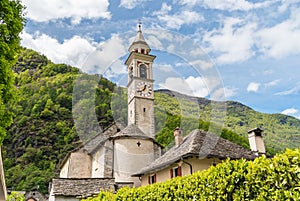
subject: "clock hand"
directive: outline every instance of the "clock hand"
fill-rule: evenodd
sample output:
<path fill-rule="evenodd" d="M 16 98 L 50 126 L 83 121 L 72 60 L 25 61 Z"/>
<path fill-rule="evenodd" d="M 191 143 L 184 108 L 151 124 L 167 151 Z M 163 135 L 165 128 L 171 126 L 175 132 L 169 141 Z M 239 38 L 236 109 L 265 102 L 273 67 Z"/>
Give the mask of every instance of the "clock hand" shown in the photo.
<path fill-rule="evenodd" d="M 144 85 L 143 89 L 141 90 L 144 91 L 145 91 L 147 86 L 148 85 Z"/>

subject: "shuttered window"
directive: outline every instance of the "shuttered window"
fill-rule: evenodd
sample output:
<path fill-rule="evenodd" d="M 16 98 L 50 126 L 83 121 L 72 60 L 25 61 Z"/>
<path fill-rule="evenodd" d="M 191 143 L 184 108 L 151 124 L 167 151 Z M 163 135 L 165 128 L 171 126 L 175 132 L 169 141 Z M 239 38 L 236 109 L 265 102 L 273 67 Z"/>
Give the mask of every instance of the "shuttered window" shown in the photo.
<path fill-rule="evenodd" d="M 182 176 L 182 170 L 181 166 L 179 166 L 177 167 L 171 168 L 170 171 L 170 178 L 173 178 L 178 176 Z"/>
<path fill-rule="evenodd" d="M 152 175 L 149 175 L 148 178 L 148 184 L 152 184 L 156 183 L 156 174 Z"/>

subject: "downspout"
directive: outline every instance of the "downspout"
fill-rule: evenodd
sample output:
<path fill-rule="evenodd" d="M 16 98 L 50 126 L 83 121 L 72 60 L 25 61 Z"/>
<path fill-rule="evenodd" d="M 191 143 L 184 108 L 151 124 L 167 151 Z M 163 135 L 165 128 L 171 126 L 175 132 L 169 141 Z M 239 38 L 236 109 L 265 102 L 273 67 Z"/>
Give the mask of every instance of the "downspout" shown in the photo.
<path fill-rule="evenodd" d="M 190 169 L 190 174 L 193 174 L 193 170 L 192 165 L 184 160 L 182 156 L 181 159 L 181 161 L 186 164 L 189 165 Z"/>

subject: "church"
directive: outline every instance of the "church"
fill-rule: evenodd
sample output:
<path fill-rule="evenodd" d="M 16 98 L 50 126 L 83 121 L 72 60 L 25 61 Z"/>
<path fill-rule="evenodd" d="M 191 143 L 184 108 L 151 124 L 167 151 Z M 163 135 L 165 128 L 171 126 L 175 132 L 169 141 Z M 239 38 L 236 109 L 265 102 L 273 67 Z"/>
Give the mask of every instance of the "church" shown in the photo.
<path fill-rule="evenodd" d="M 88 141 L 88 142 L 67 154 L 61 165 L 59 178 L 55 178 L 51 181 L 49 200 L 52 201 L 73 200 L 72 201 L 96 195 L 102 190 L 115 191 L 125 186 L 136 187 L 164 181 L 177 176 L 187 175 L 200 170 L 207 169 L 210 165 L 215 165 L 228 158 L 235 159 L 245 158 L 251 160 L 260 154 L 264 154 L 265 150 L 262 138 L 262 131 L 258 129 L 249 130 L 249 140 L 254 148 L 250 150 L 246 149 L 227 140 L 218 137 L 214 134 L 199 130 L 195 130 L 184 138 L 180 128 L 174 128 L 174 135 L 175 145 L 165 153 L 162 153 L 163 148 L 155 139 L 154 104 L 154 82 L 152 66 L 156 56 L 150 54 L 151 50 L 142 33 L 140 24 L 136 36 L 129 48 L 129 56 L 125 62 L 128 72 L 128 123 L 127 127 L 120 129 L 115 123 L 105 130 Z M 218 141 L 208 152 L 201 147 L 204 145 L 204 140 Z"/>

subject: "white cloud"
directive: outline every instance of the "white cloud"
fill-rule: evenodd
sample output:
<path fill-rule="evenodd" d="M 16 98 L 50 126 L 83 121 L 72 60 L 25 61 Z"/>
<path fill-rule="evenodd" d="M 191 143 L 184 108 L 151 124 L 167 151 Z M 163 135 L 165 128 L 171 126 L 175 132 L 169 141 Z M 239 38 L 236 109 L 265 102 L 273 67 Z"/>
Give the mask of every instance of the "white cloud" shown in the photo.
<path fill-rule="evenodd" d="M 111 66 L 106 70 L 105 69 L 105 74 L 104 72 L 105 77 L 109 78 L 109 79 L 118 77 L 119 75 L 124 74 L 125 77 L 127 74 L 127 68 L 123 61 L 119 59 L 118 59 L 114 62 L 113 62 Z M 122 81 L 126 81 L 122 79 L 116 84 L 120 85 L 119 84 L 121 85 L 125 83 L 122 83 Z M 123 85 L 125 86 L 127 84 Z M 125 80 L 127 81 L 127 79 Z"/>
<path fill-rule="evenodd" d="M 299 93 L 300 89 L 300 83 L 297 83 L 299 84 L 295 84 L 297 85 L 291 88 L 291 89 L 279 92 L 274 95 L 279 95 L 281 96 L 286 95 L 290 95 L 294 94 L 294 95 Z"/>
<path fill-rule="evenodd" d="M 224 21 L 224 26 L 220 29 L 219 29 L 204 33 L 203 42 L 208 44 L 207 51 L 212 52 L 218 53 L 217 60 L 218 63 L 223 64 L 238 62 L 247 60 L 254 55 L 252 48 L 253 42 L 254 44 L 253 38 L 253 34 L 256 28 L 256 23 L 248 23 L 244 24 L 244 23 L 241 19 L 233 18 L 226 18 Z"/>
<path fill-rule="evenodd" d="M 290 6 L 294 4 L 299 3 L 299 0 L 281 0 L 281 4 L 278 9 L 278 12 L 281 13 L 285 12 Z"/>
<path fill-rule="evenodd" d="M 154 10 L 153 15 L 164 15 L 168 13 L 168 12 L 172 10 L 172 6 L 171 6 L 164 2 L 163 4 L 162 2 L 161 10 L 157 11 L 155 11 Z"/>
<path fill-rule="evenodd" d="M 235 96 L 237 93 L 237 88 L 225 87 L 224 88 L 224 93 L 226 98 L 229 98 Z"/>
<path fill-rule="evenodd" d="M 101 42 L 98 48 L 92 53 L 89 56 L 84 64 L 84 66 L 82 67 L 85 72 L 98 73 L 102 74 L 103 73 L 117 60 L 122 56 L 126 54 L 127 50 L 127 47 L 125 47 L 124 42 L 118 35 L 114 34 L 111 38 L 106 41 Z M 118 72 L 113 71 L 115 72 L 111 72 L 111 74 L 116 73 Z"/>
<path fill-rule="evenodd" d="M 126 53 L 126 49 L 123 44 L 123 40 L 119 38 L 119 35 L 114 35 L 109 39 L 98 44 L 94 42 L 93 44 L 87 40 L 78 36 L 75 36 L 70 39 L 63 41 L 63 43 L 59 43 L 56 39 L 44 34 L 33 36 L 25 32 L 21 35 L 22 39 L 22 46 L 35 50 L 43 54 L 48 58 L 55 63 L 63 63 L 78 67 L 85 72 L 92 73 L 102 73 L 121 56 Z M 117 72 L 111 72 L 112 74 Z M 121 71 L 118 72 L 122 73 Z"/>
<path fill-rule="evenodd" d="M 167 64 L 153 64 L 158 66 L 155 68 L 157 68 L 161 71 L 162 71 L 166 73 L 174 72 L 174 70 L 172 66 L 173 65 Z"/>
<path fill-rule="evenodd" d="M 259 3 L 252 3 L 248 1 L 244 0 L 202 0 L 203 1 L 198 1 L 199 4 L 209 8 L 214 9 L 230 11 L 240 10 L 243 11 L 248 11 L 252 9 L 263 8 L 268 6 L 273 3 L 275 2 L 271 1 L 266 1 Z M 192 0 L 188 0 L 190 1 Z"/>
<path fill-rule="evenodd" d="M 21 35 L 22 40 L 21 43 L 22 46 L 32 49 L 43 54 L 48 58 L 55 63 L 63 63 L 68 64 L 74 66 L 79 66 L 90 53 L 96 49 L 89 41 L 85 39 L 78 36 L 74 36 L 70 39 L 66 40 L 62 43 L 60 43 L 55 39 L 47 35 L 43 34 L 36 34 L 36 36 L 33 36 L 25 32 L 24 31 Z"/>
<path fill-rule="evenodd" d="M 248 92 L 257 92 L 260 86 L 260 83 L 259 83 L 252 82 L 248 84 L 247 89 Z"/>
<path fill-rule="evenodd" d="M 289 108 L 281 112 L 281 114 L 290 115 L 294 115 L 298 113 L 299 111 L 297 109 L 293 108 Z"/>
<path fill-rule="evenodd" d="M 278 84 L 280 80 L 278 79 L 276 80 L 274 80 L 270 82 L 266 83 L 265 84 L 266 87 L 270 87 L 278 85 Z"/>
<path fill-rule="evenodd" d="M 178 0 L 178 2 L 180 5 L 184 5 L 193 6 L 197 4 L 197 2 L 200 2 L 197 0 Z"/>
<path fill-rule="evenodd" d="M 203 21 L 204 19 L 204 17 L 200 14 L 198 12 L 192 11 L 184 10 L 179 13 L 178 13 L 171 15 L 166 15 L 168 14 L 163 15 L 159 14 L 158 16 L 158 20 L 159 20 L 164 23 L 165 23 L 167 28 L 176 29 L 180 29 L 181 26 L 185 24 L 192 24 Z"/>
<path fill-rule="evenodd" d="M 186 94 L 199 97 L 205 97 L 209 95 L 209 91 L 204 80 L 200 77 L 196 77 L 190 76 L 186 79 L 185 79 L 177 77 L 168 77 L 165 81 L 164 83 L 160 83 L 159 86 L 159 87 L 164 88 Z"/>
<path fill-rule="evenodd" d="M 92 19 L 95 18 L 101 18 L 110 19 L 111 15 L 108 9 L 109 4 L 108 0 L 62 0 L 21 0 L 26 7 L 26 13 L 27 13 L 26 17 L 32 20 L 39 22 L 45 22 L 51 20 L 61 19 L 66 18 L 71 18 L 73 23 L 75 24 L 80 22 L 82 18 Z"/>
<path fill-rule="evenodd" d="M 121 0 L 120 3 L 120 5 L 118 6 L 123 7 L 128 9 L 132 9 L 134 8 L 140 4 L 144 2 L 148 1 L 150 0 Z"/>
<path fill-rule="evenodd" d="M 300 52 L 300 8 L 292 10 L 290 18 L 280 23 L 275 25 L 275 26 L 262 29 L 256 33 L 256 44 L 259 49 L 259 51 L 263 53 L 266 57 L 276 58 L 280 58 L 291 55 L 299 54 Z"/>
<path fill-rule="evenodd" d="M 204 97 L 208 96 L 210 92 L 208 86 L 205 84 L 207 84 L 203 78 L 199 77 L 196 77 L 190 76 L 185 80 L 188 85 L 191 89 L 194 96 L 200 97 Z"/>
<path fill-rule="evenodd" d="M 269 69 L 262 72 L 264 73 L 262 74 L 267 75 L 272 75 L 274 73 L 273 69 Z"/>
<path fill-rule="evenodd" d="M 296 118 L 300 119 L 300 114 L 298 109 L 294 108 L 290 108 L 286 109 L 280 113 L 282 114 L 296 117 Z"/>
<path fill-rule="evenodd" d="M 190 63 L 191 65 L 196 66 L 203 70 L 207 70 L 213 68 L 211 67 L 215 67 L 214 66 L 213 62 L 208 60 L 209 59 L 203 60 L 205 59 L 198 59 L 200 60 L 195 60 Z"/>

